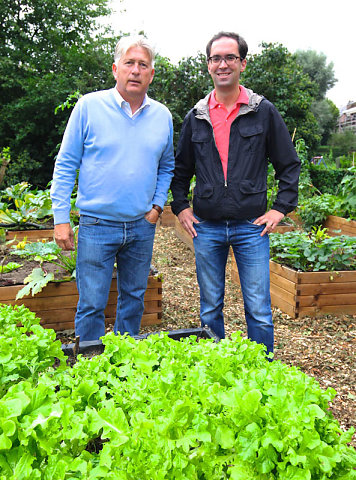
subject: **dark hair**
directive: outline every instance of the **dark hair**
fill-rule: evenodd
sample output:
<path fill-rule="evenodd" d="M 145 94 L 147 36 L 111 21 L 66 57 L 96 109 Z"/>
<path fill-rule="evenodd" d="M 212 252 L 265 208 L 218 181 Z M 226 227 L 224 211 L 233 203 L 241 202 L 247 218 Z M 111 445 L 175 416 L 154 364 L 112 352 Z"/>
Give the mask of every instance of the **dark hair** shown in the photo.
<path fill-rule="evenodd" d="M 206 47 L 206 54 L 208 59 L 210 56 L 211 49 L 213 42 L 214 42 L 219 39 L 225 37 L 231 38 L 236 41 L 238 45 L 238 49 L 241 60 L 245 59 L 248 51 L 248 46 L 246 42 L 243 37 L 242 38 L 239 34 L 232 32 L 228 32 L 222 31 L 215 35 L 214 35 L 208 43 Z"/>

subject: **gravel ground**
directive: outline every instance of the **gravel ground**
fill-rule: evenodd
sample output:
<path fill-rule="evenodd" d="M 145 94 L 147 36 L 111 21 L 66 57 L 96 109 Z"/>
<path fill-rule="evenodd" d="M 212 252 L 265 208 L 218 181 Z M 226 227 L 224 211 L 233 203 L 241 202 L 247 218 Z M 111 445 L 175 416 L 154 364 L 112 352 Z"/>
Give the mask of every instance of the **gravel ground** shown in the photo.
<path fill-rule="evenodd" d="M 338 392 L 331 406 L 331 410 L 344 429 L 356 426 L 355 401 L 356 397 L 355 378 L 355 347 L 356 333 L 355 322 L 356 316 L 344 315 L 337 316 L 325 315 L 319 318 L 311 318 L 293 319 L 274 307 L 273 314 L 275 329 L 275 358 L 289 365 L 297 366 L 305 373 L 316 378 L 322 388 L 332 387 Z M 195 275 L 194 254 L 186 245 L 177 238 L 172 227 L 161 227 L 157 229 L 154 248 L 153 263 L 163 277 L 163 321 L 160 326 L 142 327 L 142 333 L 159 330 L 172 330 L 180 328 L 192 328 L 200 326 L 199 315 L 199 291 Z M 224 314 L 227 336 L 236 331 L 242 331 L 246 337 L 243 303 L 240 287 L 230 281 L 230 268 L 228 264 L 226 279 L 226 288 Z M 352 444 L 356 447 L 356 435 Z"/>

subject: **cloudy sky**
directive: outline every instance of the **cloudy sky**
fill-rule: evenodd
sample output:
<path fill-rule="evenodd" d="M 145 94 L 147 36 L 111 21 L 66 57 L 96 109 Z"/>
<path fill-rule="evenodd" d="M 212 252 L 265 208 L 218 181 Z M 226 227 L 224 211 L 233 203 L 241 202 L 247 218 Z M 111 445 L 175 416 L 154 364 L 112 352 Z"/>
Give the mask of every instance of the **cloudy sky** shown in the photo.
<path fill-rule="evenodd" d="M 179 0 L 175 1 L 165 0 L 112 0 L 111 5 L 114 10 L 109 22 L 116 33 L 123 32 L 136 33 L 143 30 L 155 46 L 158 52 L 176 62 L 187 56 L 195 56 L 199 50 L 204 52 L 207 41 L 216 33 L 221 30 L 237 31 L 247 40 L 250 53 L 258 53 L 261 41 L 282 43 L 290 51 L 313 49 L 326 55 L 328 63 L 333 62 L 335 75 L 338 81 L 334 88 L 327 92 L 327 96 L 340 108 L 346 105 L 349 100 L 356 100 L 356 49 L 355 32 L 356 2 L 352 0 L 339 0 L 335 3 L 328 0 L 300 0 L 296 1 L 286 0 L 252 0 L 248 2 L 240 2 L 236 0 Z"/>

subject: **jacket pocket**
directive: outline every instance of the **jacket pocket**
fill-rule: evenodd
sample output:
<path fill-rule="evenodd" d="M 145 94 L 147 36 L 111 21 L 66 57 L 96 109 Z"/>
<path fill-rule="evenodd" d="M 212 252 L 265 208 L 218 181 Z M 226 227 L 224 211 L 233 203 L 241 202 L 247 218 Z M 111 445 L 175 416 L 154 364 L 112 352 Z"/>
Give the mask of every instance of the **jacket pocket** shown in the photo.
<path fill-rule="evenodd" d="M 236 194 L 239 206 L 242 209 L 249 212 L 260 212 L 266 210 L 267 198 L 267 187 L 266 183 L 262 180 L 256 182 L 249 180 L 242 180 L 239 185 Z"/>
<path fill-rule="evenodd" d="M 211 185 L 199 185 L 194 188 L 194 196 L 197 196 L 198 198 L 207 199 L 212 197 L 214 192 L 214 187 Z"/>

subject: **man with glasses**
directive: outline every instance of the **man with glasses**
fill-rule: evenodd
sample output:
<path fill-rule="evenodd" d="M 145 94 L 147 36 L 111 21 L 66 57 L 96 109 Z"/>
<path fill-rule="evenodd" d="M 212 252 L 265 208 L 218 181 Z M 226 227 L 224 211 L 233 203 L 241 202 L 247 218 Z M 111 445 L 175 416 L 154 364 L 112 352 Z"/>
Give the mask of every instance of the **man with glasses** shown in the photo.
<path fill-rule="evenodd" d="M 206 49 L 209 72 L 213 80 L 215 88 L 207 97 L 199 101 L 187 115 L 183 124 L 177 150 L 174 176 L 171 186 L 173 197 L 172 209 L 187 232 L 194 238 L 197 276 L 200 289 L 200 316 L 202 325 L 209 325 L 221 339 L 225 336 L 223 312 L 225 285 L 225 270 L 230 246 L 232 246 L 238 267 L 249 339 L 265 344 L 268 352 L 272 352 L 274 340 L 269 284 L 269 242 L 268 233 L 272 232 L 284 216 L 296 207 L 297 201 L 300 164 L 285 124 L 277 110 L 267 99 L 240 85 L 240 74 L 245 70 L 248 47 L 244 39 L 236 33 L 220 32 L 209 41 Z M 267 170 L 269 161 L 273 164 L 279 184 L 277 196 L 271 209 L 267 212 Z M 191 178 L 195 173 L 196 177 L 192 209 L 187 198 Z"/>
<path fill-rule="evenodd" d="M 74 250 L 73 231 L 69 223 L 70 199 L 78 168 L 79 170 L 78 194 L 76 204 L 80 211 L 77 265 L 76 274 L 79 298 L 75 320 L 75 330 L 81 341 L 96 340 L 105 334 L 105 312 L 115 261 L 117 265 L 118 303 L 114 332 L 138 335 L 144 307 L 144 298 L 150 266 L 156 223 L 165 203 L 174 168 L 172 116 L 166 107 L 148 97 L 146 93 L 154 75 L 154 51 L 145 38 L 139 37 L 123 37 L 116 46 L 112 70 L 117 85 L 111 89 L 86 94 L 78 101 L 70 117 L 56 162 L 51 190 L 55 227 L 55 238 L 58 245 L 65 250 Z"/>

